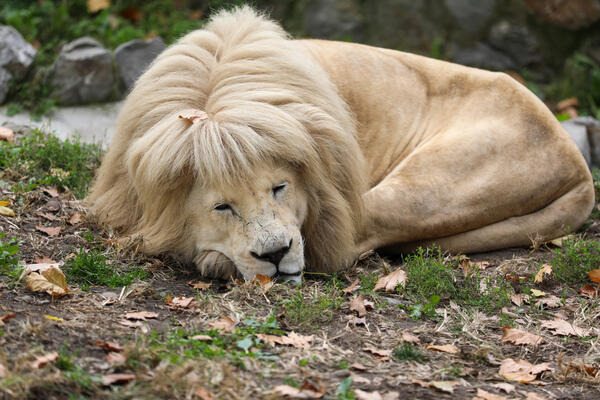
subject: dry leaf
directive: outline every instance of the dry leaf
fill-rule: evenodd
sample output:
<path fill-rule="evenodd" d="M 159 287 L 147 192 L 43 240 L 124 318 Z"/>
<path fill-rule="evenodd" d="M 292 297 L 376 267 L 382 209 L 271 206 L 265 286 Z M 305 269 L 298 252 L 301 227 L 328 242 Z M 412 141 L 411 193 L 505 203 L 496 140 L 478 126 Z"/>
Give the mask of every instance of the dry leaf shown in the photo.
<path fill-rule="evenodd" d="M 117 322 L 121 325 L 132 328 L 135 328 L 143 326 L 142 322 L 140 321 L 136 321 L 134 322 L 126 320 L 120 320 Z"/>
<path fill-rule="evenodd" d="M 210 282 L 204 282 L 200 281 L 196 282 L 190 281 L 187 283 L 195 289 L 197 289 L 203 291 L 205 291 L 210 288 L 210 286 L 213 284 Z"/>
<path fill-rule="evenodd" d="M 529 295 L 525 294 L 514 294 L 511 296 L 511 300 L 515 305 L 520 306 L 523 302 L 524 301 L 528 301 L 530 297 Z"/>
<path fill-rule="evenodd" d="M 385 292 L 391 292 L 395 290 L 398 285 L 405 286 L 407 278 L 406 272 L 399 268 L 398 269 L 387 275 L 379 279 L 376 284 L 373 290 L 375 291 L 380 290 L 385 288 Z"/>
<path fill-rule="evenodd" d="M 506 400 L 507 398 L 503 396 L 493 394 L 481 389 L 477 389 L 477 396 L 472 399 L 473 400 Z"/>
<path fill-rule="evenodd" d="M 547 397 L 535 392 L 527 392 L 526 395 L 526 400 L 548 400 L 548 398 Z"/>
<path fill-rule="evenodd" d="M 382 360 L 388 360 L 391 355 L 392 351 L 393 350 L 384 350 L 375 348 L 369 345 L 369 346 L 364 347 L 362 350 L 369 353 L 373 354 L 378 357 Z"/>
<path fill-rule="evenodd" d="M 535 283 L 539 283 L 543 282 L 544 275 L 551 275 L 552 273 L 552 266 L 548 264 L 543 264 L 539 271 L 536 274 L 534 280 Z"/>
<path fill-rule="evenodd" d="M 252 279 L 251 283 L 252 282 L 257 281 L 262 289 L 266 292 L 267 291 L 274 285 L 274 283 L 268 275 L 258 274 Z"/>
<path fill-rule="evenodd" d="M 194 301 L 194 297 L 188 297 L 178 296 L 180 297 L 172 298 L 172 300 L 169 296 L 167 299 L 167 303 L 171 309 L 185 309 L 190 307 Z"/>
<path fill-rule="evenodd" d="M 35 292 L 45 292 L 56 297 L 66 295 L 69 291 L 65 276 L 59 268 L 53 266 L 53 267 L 43 270 L 40 273 L 36 272 L 29 273 L 26 278 L 26 284 L 28 289 Z"/>
<path fill-rule="evenodd" d="M 10 205 L 10 201 L 0 201 L 0 206 L 6 207 Z"/>
<path fill-rule="evenodd" d="M 363 317 L 352 316 L 350 320 L 348 321 L 348 325 L 358 326 L 359 325 L 366 326 L 366 319 L 367 318 Z"/>
<path fill-rule="evenodd" d="M 551 370 L 549 363 L 545 363 L 534 365 L 525 360 L 514 360 L 509 358 L 502 361 L 499 371 L 499 374 L 508 380 L 521 382 L 522 383 L 528 383 L 532 382 L 536 379 L 538 374 L 547 370 Z"/>
<path fill-rule="evenodd" d="M 211 329 L 220 330 L 224 331 L 225 332 L 232 332 L 236 331 L 234 329 L 235 323 L 231 318 L 227 317 L 222 317 L 221 319 L 212 321 L 208 323 Z"/>
<path fill-rule="evenodd" d="M 17 314 L 13 312 L 10 312 L 0 316 L 0 326 L 2 326 L 4 325 L 4 321 L 7 321 L 16 317 Z"/>
<path fill-rule="evenodd" d="M 360 295 L 350 300 L 350 310 L 352 311 L 356 311 L 359 317 L 363 317 L 366 313 L 367 308 L 373 309 L 374 305 L 374 303 L 370 301 L 363 299 L 365 298 L 361 295 Z"/>
<path fill-rule="evenodd" d="M 323 384 L 318 380 L 319 385 L 318 389 L 315 385 L 306 380 L 300 388 L 301 389 L 296 388 L 286 385 L 279 385 L 274 388 L 274 391 L 285 398 L 302 399 L 320 399 L 325 395 L 327 391 Z"/>
<path fill-rule="evenodd" d="M 62 318 L 49 315 L 44 315 L 44 319 L 45 318 L 52 321 L 59 322 L 64 322 L 66 321 Z"/>
<path fill-rule="evenodd" d="M 102 385 L 107 386 L 109 386 L 115 384 L 124 384 L 129 382 L 135 379 L 135 375 L 133 374 L 119 373 L 121 374 L 111 374 L 102 376 Z"/>
<path fill-rule="evenodd" d="M 356 362 L 351 365 L 350 366 L 351 369 L 354 369 L 360 371 L 366 371 L 367 369 L 367 367 L 361 364 Z"/>
<path fill-rule="evenodd" d="M 115 352 L 119 352 L 123 351 L 124 348 L 117 343 L 116 342 L 106 341 L 107 342 L 101 341 L 96 341 L 95 344 L 98 347 L 104 350 Z"/>
<path fill-rule="evenodd" d="M 110 7 L 111 3 L 110 0 L 87 0 L 87 7 L 89 12 L 91 13 L 95 13 L 104 9 Z"/>
<path fill-rule="evenodd" d="M 550 243 L 556 246 L 557 247 L 563 247 L 564 243 L 568 240 L 572 240 L 576 238 L 576 236 L 572 234 L 571 235 L 567 235 L 550 241 Z"/>
<path fill-rule="evenodd" d="M 196 335 L 191 337 L 192 340 L 205 341 L 212 341 L 213 339 L 211 336 L 207 335 Z"/>
<path fill-rule="evenodd" d="M 0 364 L 0 378 L 7 378 L 8 376 L 8 370 L 1 362 Z"/>
<path fill-rule="evenodd" d="M 596 283 L 600 283 L 600 269 L 596 269 L 588 272 L 588 274 L 591 280 Z"/>
<path fill-rule="evenodd" d="M 123 354 L 113 352 L 109 352 L 106 356 L 106 361 L 110 364 L 122 364 L 126 362 L 126 358 Z"/>
<path fill-rule="evenodd" d="M 15 137 L 14 131 L 11 129 L 4 127 L 0 127 L 0 140 L 6 141 L 9 142 L 13 142 Z"/>
<path fill-rule="evenodd" d="M 467 277 L 469 275 L 474 271 L 477 270 L 484 270 L 491 265 L 490 262 L 486 261 L 482 261 L 472 262 L 466 258 L 461 260 L 461 268 L 463 272 L 463 276 Z"/>
<path fill-rule="evenodd" d="M 576 336 L 586 336 L 587 330 L 583 329 L 572 324 L 560 318 L 555 317 L 555 320 L 548 320 L 542 321 L 542 327 L 546 328 L 553 331 L 552 333 L 553 335 Z"/>
<path fill-rule="evenodd" d="M 359 278 L 356 278 L 348 287 L 342 290 L 343 295 L 344 294 L 348 294 L 352 293 L 357 290 L 361 287 L 359 284 Z"/>
<path fill-rule="evenodd" d="M 11 217 L 14 217 L 15 215 L 14 211 L 10 208 L 4 206 L 0 206 L 0 215 Z"/>
<path fill-rule="evenodd" d="M 373 392 L 369 392 L 363 391 L 359 389 L 355 389 L 354 392 L 355 395 L 357 400 L 383 400 L 383 398 L 379 392 L 377 391 Z"/>
<path fill-rule="evenodd" d="M 192 124 L 203 121 L 208 119 L 208 116 L 206 112 L 199 110 L 192 110 L 194 111 L 187 112 L 182 114 L 178 116 L 180 119 L 183 119 Z"/>
<path fill-rule="evenodd" d="M 583 296 L 591 298 L 597 297 L 599 292 L 599 287 L 594 287 L 590 285 L 583 286 L 585 287 L 580 288 L 578 292 Z"/>
<path fill-rule="evenodd" d="M 500 342 L 511 342 L 518 345 L 521 344 L 525 344 L 538 345 L 543 341 L 542 337 L 519 329 L 515 329 L 507 326 L 502 328 L 503 332 L 504 332 Z"/>
<path fill-rule="evenodd" d="M 76 225 L 80 224 L 83 220 L 83 215 L 79 212 L 77 211 L 70 217 L 68 221 L 70 225 Z"/>
<path fill-rule="evenodd" d="M 61 232 L 62 228 L 60 227 L 46 227 L 38 225 L 35 225 L 36 229 L 47 234 L 47 235 L 51 237 L 56 236 Z"/>
<path fill-rule="evenodd" d="M 541 298 L 537 301 L 536 301 L 535 305 L 539 307 L 543 305 L 550 308 L 556 308 L 560 306 L 561 300 L 561 299 L 556 296 L 552 295 L 549 295 L 551 296 Z"/>
<path fill-rule="evenodd" d="M 425 345 L 426 348 L 432 350 L 449 353 L 452 354 L 458 354 L 460 351 L 456 346 L 447 344 L 449 345 Z"/>
<path fill-rule="evenodd" d="M 461 384 L 460 381 L 455 380 L 453 381 L 433 381 L 429 382 L 429 386 L 448 393 L 453 393 L 454 389 L 454 387 L 460 384 Z"/>
<path fill-rule="evenodd" d="M 531 289 L 531 292 L 534 297 L 539 297 L 546 296 L 547 294 L 546 292 L 539 290 L 535 289 Z"/>
<path fill-rule="evenodd" d="M 46 256 L 42 255 L 41 257 L 36 255 L 34 255 L 34 263 L 37 264 L 58 264 L 57 262 Z"/>
<path fill-rule="evenodd" d="M 47 194 L 51 197 L 59 197 L 59 193 L 57 188 L 53 186 L 47 186 L 49 187 L 44 187 L 43 186 L 42 191 Z"/>
<path fill-rule="evenodd" d="M 43 356 L 37 356 L 35 360 L 31 363 L 31 367 L 35 369 L 37 369 L 41 368 L 50 363 L 52 363 L 56 361 L 58 357 L 58 352 L 53 352 Z"/>
<path fill-rule="evenodd" d="M 297 334 L 293 331 L 284 336 L 280 336 L 265 334 L 256 334 L 256 337 L 265 343 L 269 344 L 270 346 L 274 346 L 275 344 L 286 345 L 290 345 L 294 347 L 301 348 L 310 348 L 310 342 L 315 338 L 312 336 L 305 336 Z"/>
<path fill-rule="evenodd" d="M 56 268 L 60 269 L 60 263 L 37 263 L 33 264 L 27 264 L 23 266 L 23 269 L 28 273 L 36 272 L 40 272 L 48 270 L 52 268 Z"/>
<path fill-rule="evenodd" d="M 420 343 L 420 339 L 416 336 L 409 332 L 405 330 L 402 333 L 402 339 L 404 342 L 418 344 Z"/>
<path fill-rule="evenodd" d="M 160 315 L 154 312 L 142 311 L 138 311 L 140 312 L 128 312 L 125 314 L 125 318 L 131 320 L 140 320 L 145 321 L 148 319 L 155 319 Z"/>
<path fill-rule="evenodd" d="M 491 385 L 491 386 L 503 391 L 508 394 L 514 391 L 515 390 L 515 386 L 511 384 L 503 382 L 501 383 L 499 383 Z"/>
<path fill-rule="evenodd" d="M 197 397 L 201 400 L 214 400 L 215 398 L 208 390 L 202 387 L 195 388 L 194 395 Z"/>
<path fill-rule="evenodd" d="M 50 221 L 57 221 L 61 220 L 61 218 L 56 216 L 56 215 L 48 213 L 43 213 L 39 212 L 36 214 Z"/>

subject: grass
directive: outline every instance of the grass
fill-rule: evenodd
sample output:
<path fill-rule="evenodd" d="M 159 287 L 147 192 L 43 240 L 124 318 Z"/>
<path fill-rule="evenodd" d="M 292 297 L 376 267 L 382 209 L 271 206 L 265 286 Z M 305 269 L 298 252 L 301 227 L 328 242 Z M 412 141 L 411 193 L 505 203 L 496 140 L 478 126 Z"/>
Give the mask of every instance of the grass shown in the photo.
<path fill-rule="evenodd" d="M 95 249 L 87 250 L 81 249 L 77 256 L 66 260 L 64 270 L 69 283 L 76 283 L 80 285 L 82 290 L 88 290 L 90 285 L 97 285 L 106 286 L 110 288 L 117 288 L 129 285 L 136 280 L 144 280 L 149 274 L 141 268 L 133 267 L 125 271 L 118 271 L 115 267 L 111 265 L 107 257 L 101 250 Z"/>
<path fill-rule="evenodd" d="M 589 284 L 589 277 L 587 272 L 600 267 L 600 243 L 595 241 L 587 240 L 577 238 L 575 239 L 569 239 L 564 242 L 563 247 L 555 250 L 551 263 L 554 275 L 558 281 L 567 285 L 571 286 Z"/>
<path fill-rule="evenodd" d="M 299 289 L 288 299 L 281 302 L 285 311 L 285 318 L 288 323 L 295 326 L 307 329 L 317 329 L 317 325 L 330 321 L 333 317 L 334 311 L 340 308 L 344 301 L 337 287 L 328 286 L 325 293 L 318 292 L 318 287 L 311 293 L 305 296 Z"/>
<path fill-rule="evenodd" d="M 22 271 L 19 265 L 19 247 L 17 238 L 11 238 L 7 240 L 4 240 L 4 234 L 0 232 L 0 273 L 9 277 L 14 281 L 18 279 Z"/>
<path fill-rule="evenodd" d="M 424 362 L 427 358 L 419 349 L 418 347 L 413 345 L 409 343 L 404 342 L 393 350 L 393 356 L 395 360 L 402 362 L 410 361 L 414 361 L 420 363 Z"/>
<path fill-rule="evenodd" d="M 77 198 L 82 198 L 87 194 L 88 188 L 96 170 L 100 164 L 101 148 L 97 145 L 91 145 L 82 143 L 77 139 L 62 141 L 53 135 L 45 133 L 39 130 L 35 130 L 18 142 L 0 142 L 0 168 L 5 170 L 0 176 L 6 180 L 7 168 L 20 177 L 10 190 L 21 192 L 26 192 L 34 189 L 41 185 L 53 185 L 61 189 L 70 189 Z"/>

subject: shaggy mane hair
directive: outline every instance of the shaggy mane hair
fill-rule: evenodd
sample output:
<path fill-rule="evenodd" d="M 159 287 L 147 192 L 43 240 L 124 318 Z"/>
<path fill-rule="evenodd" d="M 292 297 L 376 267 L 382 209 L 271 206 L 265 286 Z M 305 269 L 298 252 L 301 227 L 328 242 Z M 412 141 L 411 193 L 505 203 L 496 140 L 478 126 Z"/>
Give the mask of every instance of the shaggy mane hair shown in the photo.
<path fill-rule="evenodd" d="M 169 252 L 191 261 L 197 256 L 194 243 L 190 242 L 183 204 L 193 185 L 210 187 L 244 181 L 255 166 L 270 162 L 287 166 L 298 172 L 308 193 L 309 214 L 302 228 L 307 266 L 312 270 L 329 271 L 344 267 L 353 253 L 357 231 L 360 226 L 366 167 L 356 139 L 354 119 L 325 72 L 302 50 L 299 43 L 289 39 L 281 27 L 247 6 L 220 13 L 211 19 L 205 29 L 192 32 L 164 51 L 138 80 L 121 110 L 112 144 L 104 159 L 88 199 L 91 213 L 99 222 L 116 230 L 122 235 L 142 236 L 145 252 L 152 254 Z M 191 110 L 204 110 L 209 118 L 201 123 L 190 124 L 178 116 Z"/>

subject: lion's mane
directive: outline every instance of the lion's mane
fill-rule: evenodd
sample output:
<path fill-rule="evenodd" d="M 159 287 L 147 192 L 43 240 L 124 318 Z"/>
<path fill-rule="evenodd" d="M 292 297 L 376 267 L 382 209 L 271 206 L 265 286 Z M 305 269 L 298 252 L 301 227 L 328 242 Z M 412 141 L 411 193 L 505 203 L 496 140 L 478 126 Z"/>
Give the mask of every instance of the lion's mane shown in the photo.
<path fill-rule="evenodd" d="M 360 224 L 362 205 L 361 196 L 365 189 L 365 165 L 356 139 L 354 119 L 325 72 L 275 23 L 248 7 L 218 13 L 205 28 L 188 34 L 161 54 L 138 80 L 120 112 L 115 135 L 87 200 L 92 214 L 101 223 L 124 235 L 142 236 L 145 252 L 152 254 L 168 252 L 182 256 L 185 261 L 193 261 L 196 252 L 183 211 L 183 205 L 192 185 L 218 185 L 244 179 L 253 166 L 270 161 L 287 165 L 299 173 L 308 194 L 309 214 L 302 228 L 307 265 L 311 270 L 329 271 L 341 268 L 349 261 Z M 191 109 L 204 110 L 210 118 L 202 124 L 190 124 L 177 116 Z"/>

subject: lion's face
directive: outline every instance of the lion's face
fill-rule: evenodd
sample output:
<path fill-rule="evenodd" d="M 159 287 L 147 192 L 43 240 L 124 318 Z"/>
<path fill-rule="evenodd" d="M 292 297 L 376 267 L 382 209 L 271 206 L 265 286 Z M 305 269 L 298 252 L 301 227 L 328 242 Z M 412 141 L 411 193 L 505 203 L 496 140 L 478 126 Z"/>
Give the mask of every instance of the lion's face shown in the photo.
<path fill-rule="evenodd" d="M 187 217 L 198 254 L 208 251 L 217 251 L 233 261 L 238 271 L 248 280 L 258 274 L 272 276 L 281 275 L 299 278 L 304 268 L 304 248 L 301 233 L 301 227 L 307 213 L 307 200 L 305 192 L 301 186 L 296 174 L 283 167 L 265 167 L 255 170 L 252 178 L 238 183 L 216 187 L 198 184 L 192 190 L 186 204 Z"/>

